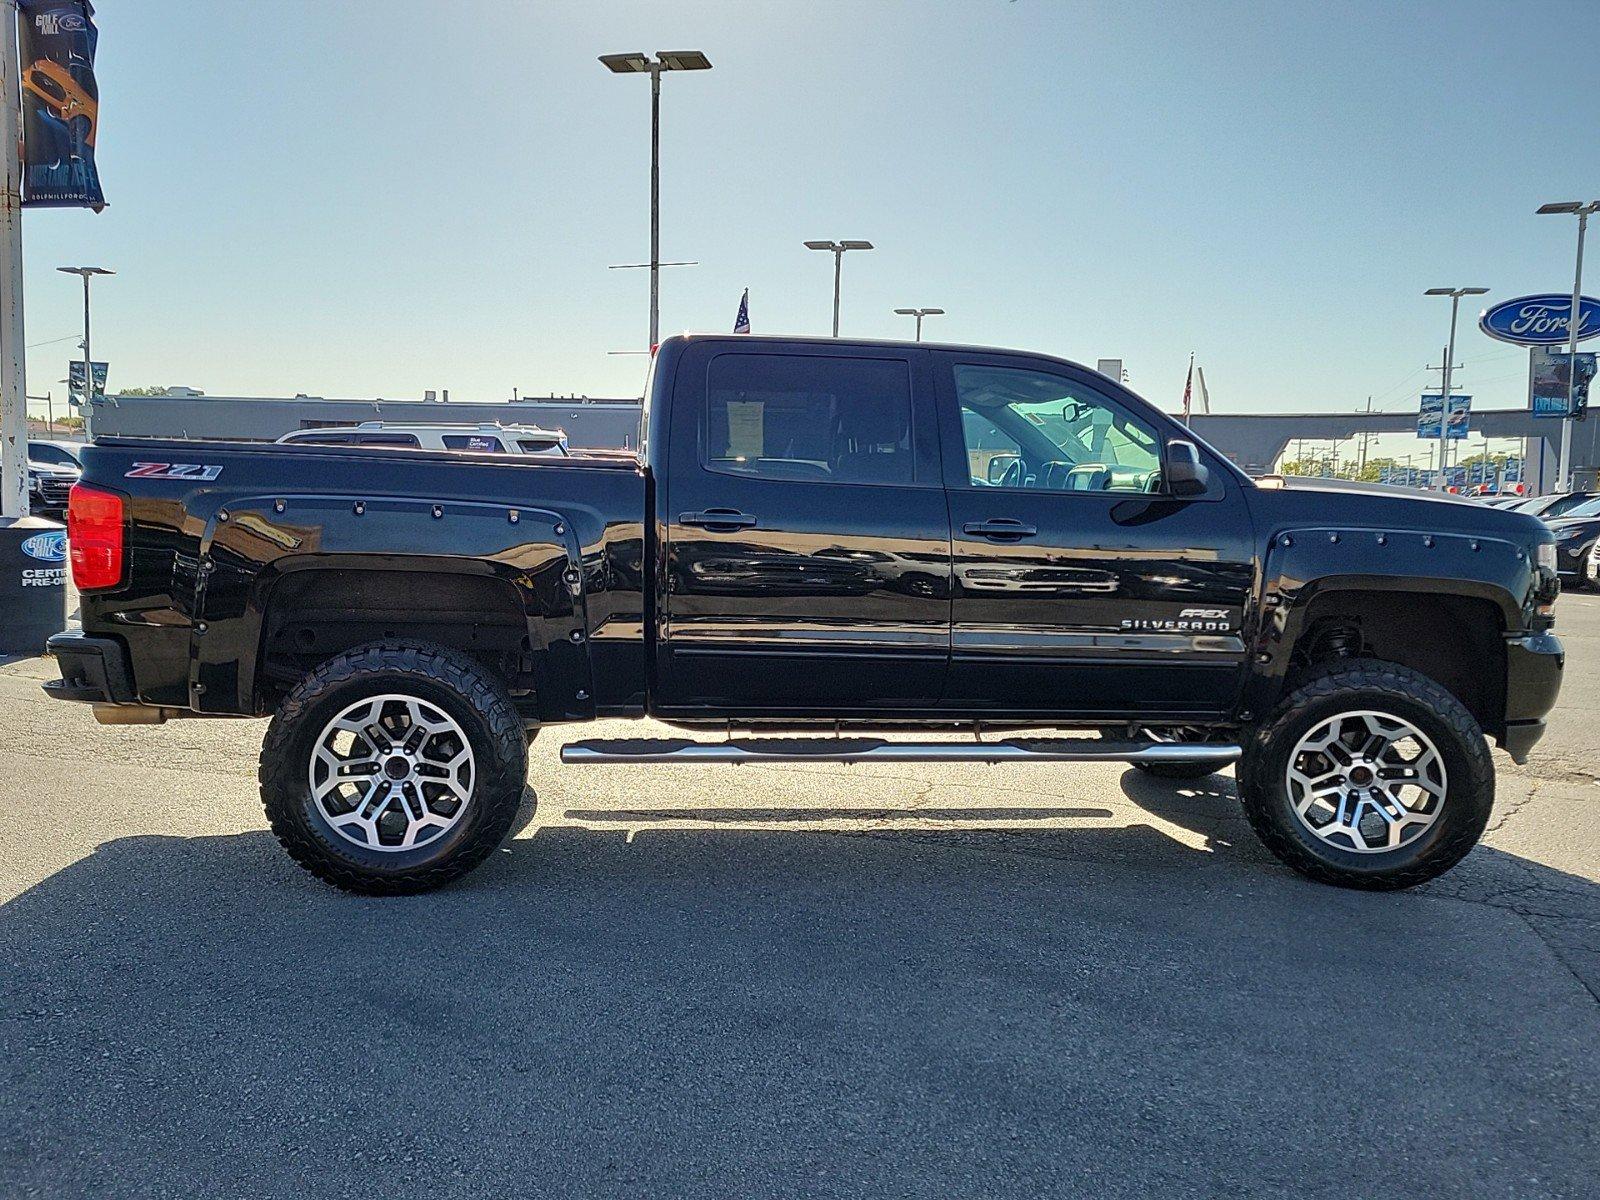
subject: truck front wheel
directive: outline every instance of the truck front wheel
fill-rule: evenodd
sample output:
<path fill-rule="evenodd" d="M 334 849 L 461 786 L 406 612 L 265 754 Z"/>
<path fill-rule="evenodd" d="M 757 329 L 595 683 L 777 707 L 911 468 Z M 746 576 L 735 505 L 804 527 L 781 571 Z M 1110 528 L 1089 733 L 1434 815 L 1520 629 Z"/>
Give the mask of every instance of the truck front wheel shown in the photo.
<path fill-rule="evenodd" d="M 524 794 L 527 754 L 523 724 L 503 684 L 468 655 L 422 642 L 386 641 L 358 647 L 325 662 L 303 679 L 283 702 L 270 725 L 262 749 L 259 774 L 263 802 L 274 833 L 297 863 L 327 882 L 351 892 L 388 895 L 428 891 L 459 877 L 491 854 L 513 828 Z"/>
<path fill-rule="evenodd" d="M 1445 872 L 1469 852 L 1485 829 L 1493 801 L 1494 777 L 1491 757 L 1477 722 L 1456 697 L 1433 680 L 1409 668 L 1374 660 L 1354 660 L 1323 671 L 1291 693 L 1247 741 L 1238 775 L 1245 814 L 1260 839 L 1280 860 L 1312 879 L 1342 886 L 1378 889 L 1408 888 Z"/>

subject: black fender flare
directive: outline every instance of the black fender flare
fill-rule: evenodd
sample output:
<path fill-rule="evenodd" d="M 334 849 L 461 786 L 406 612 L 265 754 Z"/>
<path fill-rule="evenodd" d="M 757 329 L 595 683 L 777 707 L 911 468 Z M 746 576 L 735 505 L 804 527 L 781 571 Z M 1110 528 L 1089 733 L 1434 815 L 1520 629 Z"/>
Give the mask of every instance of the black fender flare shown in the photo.
<path fill-rule="evenodd" d="M 1341 591 L 1377 591 L 1470 598 L 1488 602 L 1500 615 L 1503 633 L 1513 637 L 1526 631 L 1536 592 L 1537 570 L 1525 547 L 1505 539 L 1467 534 L 1368 528 L 1311 527 L 1279 530 L 1268 541 L 1264 562 L 1260 614 L 1250 638 L 1252 668 L 1242 701 L 1240 719 L 1250 721 L 1273 709 L 1282 694 L 1294 651 L 1304 634 L 1306 613 L 1315 598 Z"/>
<path fill-rule="evenodd" d="M 200 540 L 189 676 L 192 707 L 201 712 L 253 712 L 267 613 L 273 590 L 284 578 L 306 570 L 375 570 L 485 576 L 505 581 L 519 597 L 534 658 L 541 710 L 552 719 L 585 719 L 594 715 L 581 550 L 573 524 L 556 510 L 488 503 L 379 495 L 356 499 L 346 495 L 280 494 L 231 498 L 208 519 Z"/>

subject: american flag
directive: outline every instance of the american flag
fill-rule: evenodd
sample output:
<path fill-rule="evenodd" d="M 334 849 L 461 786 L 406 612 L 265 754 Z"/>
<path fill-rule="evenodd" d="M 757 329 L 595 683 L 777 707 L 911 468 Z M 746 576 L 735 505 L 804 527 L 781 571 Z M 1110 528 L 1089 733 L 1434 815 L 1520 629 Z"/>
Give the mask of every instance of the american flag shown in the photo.
<path fill-rule="evenodd" d="M 1185 424 L 1189 423 L 1191 411 L 1191 400 L 1194 369 L 1194 355 L 1192 352 L 1182 402 L 1182 417 Z"/>
<path fill-rule="evenodd" d="M 749 334 L 751 330 L 748 309 L 748 288 L 745 288 L 740 302 L 733 329 L 734 334 Z"/>

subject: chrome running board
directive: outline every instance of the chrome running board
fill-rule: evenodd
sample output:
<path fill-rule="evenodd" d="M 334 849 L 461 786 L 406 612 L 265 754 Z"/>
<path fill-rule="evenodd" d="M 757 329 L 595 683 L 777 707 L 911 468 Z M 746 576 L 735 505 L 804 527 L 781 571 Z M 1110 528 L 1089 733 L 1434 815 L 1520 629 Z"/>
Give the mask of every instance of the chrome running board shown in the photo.
<path fill-rule="evenodd" d="M 877 738 L 759 738 L 706 742 L 671 739 L 594 739 L 571 742 L 561 747 L 560 760 L 567 764 L 621 764 L 825 762 L 836 763 L 877 762 L 978 762 L 983 763 L 1054 762 L 1209 763 L 1222 767 L 1240 758 L 1242 747 L 1232 744 L 1195 744 L 1122 741 L 1088 738 L 1013 738 L 990 742 L 894 742 Z"/>

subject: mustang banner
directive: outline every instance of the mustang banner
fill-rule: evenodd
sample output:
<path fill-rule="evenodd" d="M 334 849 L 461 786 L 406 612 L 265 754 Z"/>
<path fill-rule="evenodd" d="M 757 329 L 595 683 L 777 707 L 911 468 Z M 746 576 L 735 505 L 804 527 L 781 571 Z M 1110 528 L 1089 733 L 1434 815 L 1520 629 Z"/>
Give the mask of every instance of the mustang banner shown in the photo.
<path fill-rule="evenodd" d="M 98 110 L 98 90 L 93 70 L 97 33 L 89 0 L 18 0 L 20 67 L 24 149 L 23 200 L 24 206 L 89 207 L 99 211 L 106 204 L 94 159 Z"/>

